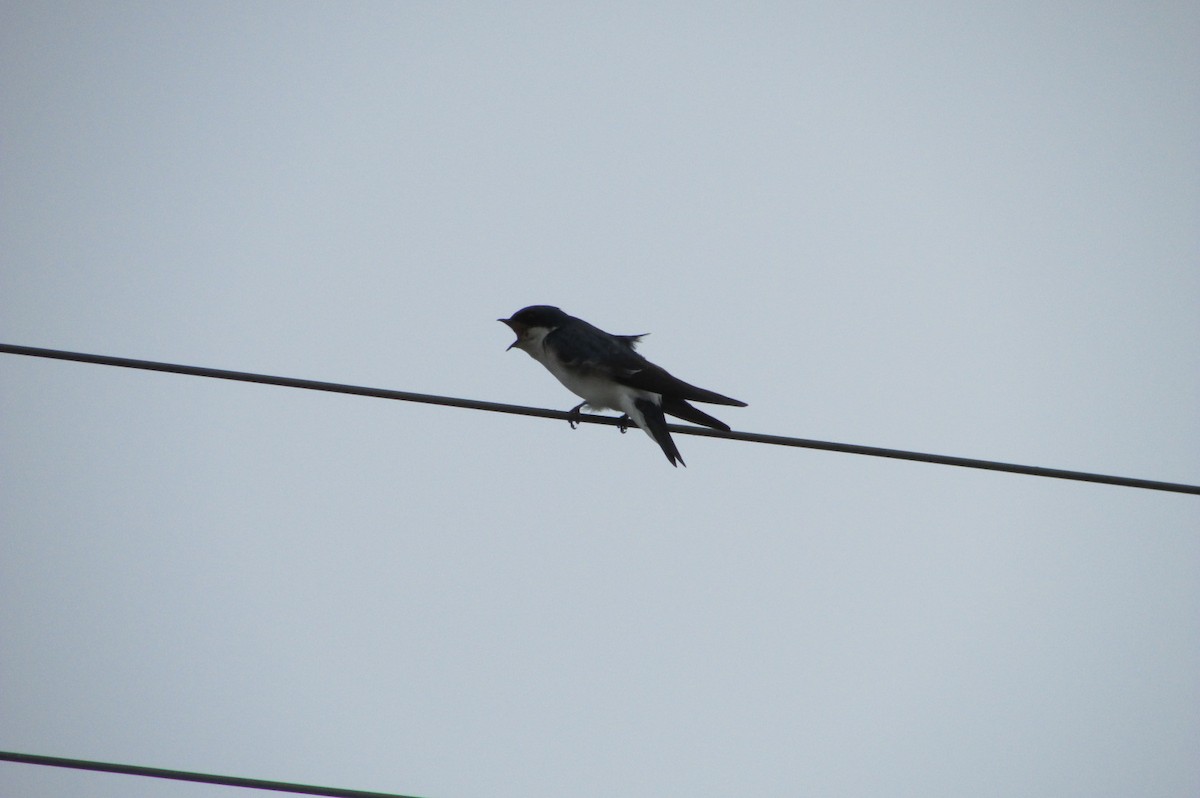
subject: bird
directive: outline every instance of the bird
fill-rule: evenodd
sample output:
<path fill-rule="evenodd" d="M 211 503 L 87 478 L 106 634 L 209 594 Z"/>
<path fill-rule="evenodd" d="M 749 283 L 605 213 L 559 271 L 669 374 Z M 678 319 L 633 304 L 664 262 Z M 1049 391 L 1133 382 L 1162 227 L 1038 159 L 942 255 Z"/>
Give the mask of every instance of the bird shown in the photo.
<path fill-rule="evenodd" d="M 691 405 L 689 401 L 741 407 L 748 403 L 682 381 L 636 352 L 635 347 L 646 334 L 630 335 L 610 334 L 554 306 L 534 305 L 519 310 L 509 318 L 497 319 L 512 329 L 517 338 L 507 349 L 520 348 L 546 368 L 566 388 L 584 400 L 570 410 L 569 423 L 575 429 L 582 408 L 620 410 L 624 421 L 632 421 L 658 444 L 672 466 L 686 465 L 667 427 L 666 414 L 711 428 L 728 431 L 728 425 Z"/>

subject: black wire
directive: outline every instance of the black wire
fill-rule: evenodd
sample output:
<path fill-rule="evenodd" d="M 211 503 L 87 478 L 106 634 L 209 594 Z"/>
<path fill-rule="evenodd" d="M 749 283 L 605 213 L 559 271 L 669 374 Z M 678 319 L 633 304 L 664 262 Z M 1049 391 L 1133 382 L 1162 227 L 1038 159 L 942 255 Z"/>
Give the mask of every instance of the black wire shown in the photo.
<path fill-rule="evenodd" d="M 562 420 L 573 418 L 568 412 L 508 404 L 259 374 L 14 345 L 0 343 L 0 352 L 120 367 L 356 395 Z M 667 428 L 674 433 L 821 450 L 930 463 L 1153 490 L 1200 495 L 1200 486 L 977 459 L 747 432 L 715 430 L 701 427 L 670 424 Z M 623 426 L 617 418 L 584 414 L 573 419 L 586 423 Z"/>
<path fill-rule="evenodd" d="M 414 798 L 397 794 L 340 788 L 335 788 L 193 772 L 36 755 L 0 751 L 0 760 L 28 764 L 102 772 L 218 785 L 335 798 Z"/>

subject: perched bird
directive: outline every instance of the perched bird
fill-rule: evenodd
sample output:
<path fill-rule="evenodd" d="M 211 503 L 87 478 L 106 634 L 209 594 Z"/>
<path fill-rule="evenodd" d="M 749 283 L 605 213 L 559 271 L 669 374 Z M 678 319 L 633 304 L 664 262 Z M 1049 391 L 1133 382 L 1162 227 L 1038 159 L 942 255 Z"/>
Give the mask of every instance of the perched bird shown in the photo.
<path fill-rule="evenodd" d="M 683 382 L 636 352 L 635 347 L 643 335 L 612 335 L 553 306 L 538 305 L 524 308 L 507 319 L 498 319 L 516 332 L 517 338 L 507 349 L 520 348 L 544 366 L 569 390 L 584 400 L 572 409 L 571 427 L 575 426 L 581 409 L 586 406 L 596 410 L 613 409 L 621 411 L 659 445 L 672 465 L 685 464 L 667 428 L 664 413 L 708 427 L 729 431 L 729 426 L 692 406 L 689 401 L 744 407 L 747 403 Z"/>

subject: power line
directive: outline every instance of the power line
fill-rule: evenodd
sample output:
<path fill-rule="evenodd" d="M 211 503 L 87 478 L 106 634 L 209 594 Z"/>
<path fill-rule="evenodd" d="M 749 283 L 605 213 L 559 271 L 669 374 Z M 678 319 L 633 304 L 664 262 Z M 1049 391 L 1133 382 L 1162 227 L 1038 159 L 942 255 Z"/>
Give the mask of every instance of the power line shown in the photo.
<path fill-rule="evenodd" d="M 414 798 L 397 794 L 340 788 L 335 788 L 230 776 L 83 760 L 0 751 L 0 760 L 28 764 L 174 780 L 244 788 L 337 798 Z"/>
<path fill-rule="evenodd" d="M 628 424 L 613 417 L 590 415 L 574 417 L 563 411 L 467 399 L 210 368 L 6 344 L 0 343 L 0 353 L 6 353 L 136 369 L 372 397 L 503 413 L 615 426 Z M 1162 491 L 1200 495 L 1200 486 L 1143 479 L 902 450 L 756 433 L 717 430 L 701 427 L 669 424 L 668 429 L 673 433 L 863 455 L 1028 475 Z"/>

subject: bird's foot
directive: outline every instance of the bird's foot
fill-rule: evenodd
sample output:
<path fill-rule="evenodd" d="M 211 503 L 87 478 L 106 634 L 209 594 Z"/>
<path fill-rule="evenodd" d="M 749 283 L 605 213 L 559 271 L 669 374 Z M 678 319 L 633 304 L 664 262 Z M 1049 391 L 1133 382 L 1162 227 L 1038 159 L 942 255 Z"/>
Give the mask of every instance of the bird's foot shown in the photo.
<path fill-rule="evenodd" d="M 568 414 L 568 421 L 571 429 L 576 429 L 581 419 L 581 410 L 587 403 L 583 402 L 571 409 Z"/>
<path fill-rule="evenodd" d="M 625 434 L 632 420 L 628 414 L 623 414 L 618 420 L 618 428 L 621 434 Z"/>

